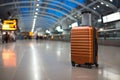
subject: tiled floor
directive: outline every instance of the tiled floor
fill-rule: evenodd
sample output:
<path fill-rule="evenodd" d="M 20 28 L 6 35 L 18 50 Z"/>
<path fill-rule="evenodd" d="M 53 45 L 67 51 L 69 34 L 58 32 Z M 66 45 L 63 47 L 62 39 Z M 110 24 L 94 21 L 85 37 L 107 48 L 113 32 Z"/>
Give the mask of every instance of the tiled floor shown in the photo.
<path fill-rule="evenodd" d="M 99 68 L 96 68 L 94 67 L 91 69 L 86 68 L 82 67 L 71 67 L 70 50 L 70 45 L 68 42 L 50 41 L 44 41 L 26 40 L 23 40 L 12 43 L 4 44 L 0 45 L 0 80 L 120 80 L 120 47 L 101 46 L 99 46 Z"/>

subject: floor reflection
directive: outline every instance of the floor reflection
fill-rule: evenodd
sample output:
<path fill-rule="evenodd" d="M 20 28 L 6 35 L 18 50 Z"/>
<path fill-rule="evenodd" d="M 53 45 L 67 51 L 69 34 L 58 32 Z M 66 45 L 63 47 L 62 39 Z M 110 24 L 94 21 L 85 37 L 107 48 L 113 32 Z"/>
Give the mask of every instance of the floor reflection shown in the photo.
<path fill-rule="evenodd" d="M 16 57 L 15 52 L 9 49 L 4 49 L 2 53 L 2 59 L 4 67 L 16 67 Z"/>
<path fill-rule="evenodd" d="M 37 53 L 38 55 L 37 49 L 36 49 L 34 44 L 32 43 L 30 43 L 30 49 L 31 47 L 30 51 L 31 49 L 32 58 L 31 59 L 33 72 L 34 77 L 32 78 L 35 80 L 42 80 L 41 74 L 42 70 L 41 69 L 41 65 L 40 67 L 38 62 L 40 59 L 38 61 Z"/>
<path fill-rule="evenodd" d="M 112 72 L 112 71 L 108 69 L 104 69 L 102 75 L 103 73 L 103 77 L 109 80 L 116 80 L 120 79 L 120 75 L 118 73 Z"/>
<path fill-rule="evenodd" d="M 16 43 L 12 43 L 4 44 L 1 46 L 0 47 L 0 80 L 120 80 L 120 64 L 119 59 L 120 61 L 119 55 L 120 57 L 119 50 L 120 52 L 120 47 L 101 46 L 99 46 L 98 58 L 99 68 L 94 67 L 91 69 L 89 69 L 85 67 L 72 67 L 71 64 L 70 44 L 65 42 L 53 41 L 39 41 L 23 40 L 21 41 L 17 41 Z"/>

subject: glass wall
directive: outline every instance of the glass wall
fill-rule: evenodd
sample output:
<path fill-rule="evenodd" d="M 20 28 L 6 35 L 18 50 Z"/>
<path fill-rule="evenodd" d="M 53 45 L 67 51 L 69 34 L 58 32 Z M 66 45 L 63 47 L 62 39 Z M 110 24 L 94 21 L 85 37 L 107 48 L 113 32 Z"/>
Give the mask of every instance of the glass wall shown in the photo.
<path fill-rule="evenodd" d="M 115 22 L 109 23 L 104 24 L 102 28 L 99 28 L 99 39 L 112 39 L 119 40 L 120 38 L 120 21 Z"/>

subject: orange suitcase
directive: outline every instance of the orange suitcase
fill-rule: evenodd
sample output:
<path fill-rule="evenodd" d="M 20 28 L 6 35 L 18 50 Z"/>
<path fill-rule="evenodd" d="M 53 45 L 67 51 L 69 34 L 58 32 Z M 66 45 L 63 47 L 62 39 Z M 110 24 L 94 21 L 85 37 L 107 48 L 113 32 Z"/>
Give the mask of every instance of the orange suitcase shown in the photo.
<path fill-rule="evenodd" d="M 98 57 L 97 55 L 98 53 L 98 48 L 97 37 L 97 33 L 96 29 L 90 26 L 82 26 L 80 27 L 73 27 L 71 30 L 71 57 L 72 65 L 75 66 L 75 64 L 84 65 L 88 65 L 89 68 L 92 68 L 92 65 L 96 65 L 94 66 L 98 67 L 98 59 L 97 61 Z"/>

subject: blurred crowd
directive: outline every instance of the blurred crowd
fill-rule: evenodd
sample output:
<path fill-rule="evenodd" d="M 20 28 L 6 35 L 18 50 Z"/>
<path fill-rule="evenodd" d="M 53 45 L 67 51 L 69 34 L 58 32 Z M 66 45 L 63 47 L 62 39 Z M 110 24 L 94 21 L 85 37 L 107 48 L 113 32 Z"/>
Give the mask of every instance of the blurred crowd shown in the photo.
<path fill-rule="evenodd" d="M 6 33 L 2 34 L 2 43 L 6 43 L 16 41 L 15 35 L 11 33 L 12 34 L 8 34 L 8 32 L 4 32 Z"/>

